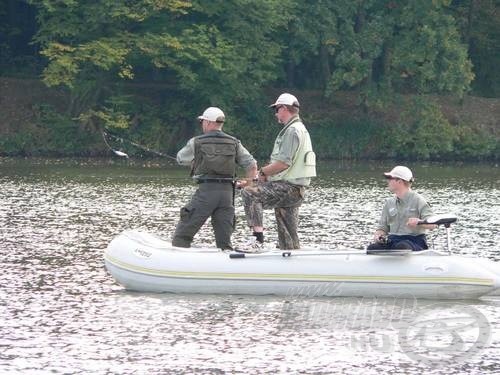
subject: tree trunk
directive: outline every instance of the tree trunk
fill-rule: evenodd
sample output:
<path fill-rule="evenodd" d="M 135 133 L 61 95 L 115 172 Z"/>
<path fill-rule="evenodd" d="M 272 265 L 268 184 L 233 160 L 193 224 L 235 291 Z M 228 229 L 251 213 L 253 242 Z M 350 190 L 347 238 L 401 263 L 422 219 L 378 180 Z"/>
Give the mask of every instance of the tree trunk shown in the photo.
<path fill-rule="evenodd" d="M 286 63 L 286 77 L 287 87 L 294 87 L 295 81 L 295 65 L 291 59 L 289 57 Z"/>
<path fill-rule="evenodd" d="M 329 56 L 328 49 L 323 39 L 320 44 L 320 49 L 319 54 L 320 58 L 321 80 L 320 84 L 321 84 L 323 89 L 325 89 L 329 80 L 330 80 L 331 74 L 330 66 L 329 61 Z"/>
<path fill-rule="evenodd" d="M 382 63 L 381 76 L 379 80 L 384 81 L 387 86 L 387 88 L 391 88 L 392 86 L 391 69 L 391 54 L 392 50 L 388 43 L 385 43 L 383 48 L 382 57 L 381 55 Z"/>
<path fill-rule="evenodd" d="M 469 56 L 472 49 L 471 42 L 472 37 L 471 34 L 472 34 L 473 20 L 476 7 L 476 1 L 474 0 L 470 0 L 469 5 L 467 11 L 467 25 L 465 33 L 465 41 L 468 47 L 469 52 Z"/>

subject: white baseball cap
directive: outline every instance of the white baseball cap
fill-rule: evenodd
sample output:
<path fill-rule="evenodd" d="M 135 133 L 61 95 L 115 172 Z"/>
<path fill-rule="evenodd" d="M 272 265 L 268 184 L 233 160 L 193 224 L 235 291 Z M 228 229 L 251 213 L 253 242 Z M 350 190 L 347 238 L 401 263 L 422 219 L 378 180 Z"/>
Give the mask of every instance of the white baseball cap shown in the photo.
<path fill-rule="evenodd" d="M 274 104 L 270 105 L 270 107 L 275 107 L 279 105 L 288 105 L 296 107 L 300 107 L 300 105 L 297 99 L 294 95 L 288 93 L 284 93 L 279 96 Z"/>
<path fill-rule="evenodd" d="M 412 172 L 408 167 L 404 166 L 396 166 L 389 172 L 385 172 L 384 175 L 387 178 L 397 178 L 406 181 L 410 182 L 413 181 L 413 176 Z"/>
<path fill-rule="evenodd" d="M 220 108 L 216 107 L 208 107 L 203 113 L 203 114 L 197 117 L 200 120 L 206 120 L 214 122 L 223 123 L 225 120 L 225 116 L 223 112 Z"/>

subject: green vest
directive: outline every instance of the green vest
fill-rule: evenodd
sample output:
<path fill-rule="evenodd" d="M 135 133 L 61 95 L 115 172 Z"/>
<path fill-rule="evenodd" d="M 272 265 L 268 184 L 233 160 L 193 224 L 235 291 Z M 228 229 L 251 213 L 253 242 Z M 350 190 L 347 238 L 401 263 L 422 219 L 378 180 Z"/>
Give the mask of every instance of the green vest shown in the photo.
<path fill-rule="evenodd" d="M 236 161 L 237 149 L 239 141 L 235 138 L 228 135 L 220 131 L 216 132 L 211 132 L 194 138 L 194 160 L 192 170 L 192 175 L 208 177 L 234 177 L 236 173 Z"/>
<path fill-rule="evenodd" d="M 306 128 L 299 118 L 296 118 L 290 125 L 286 126 L 281 130 L 276 139 L 271 156 L 271 162 L 277 161 L 272 158 L 279 153 L 280 148 L 285 132 L 290 128 L 296 129 L 299 139 L 299 146 L 293 158 L 292 163 L 288 168 L 277 174 L 268 177 L 268 181 L 291 180 L 302 178 L 316 177 L 316 157 L 312 147 L 310 136 Z"/>

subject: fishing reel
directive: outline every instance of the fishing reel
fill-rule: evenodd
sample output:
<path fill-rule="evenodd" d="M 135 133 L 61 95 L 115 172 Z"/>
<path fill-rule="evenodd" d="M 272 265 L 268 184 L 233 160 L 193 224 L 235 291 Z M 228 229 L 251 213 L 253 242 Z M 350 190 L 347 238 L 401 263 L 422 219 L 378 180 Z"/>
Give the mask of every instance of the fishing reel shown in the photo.
<path fill-rule="evenodd" d="M 384 235 L 382 235 L 378 237 L 377 242 L 378 243 L 382 245 L 387 245 L 388 243 L 388 237 Z"/>

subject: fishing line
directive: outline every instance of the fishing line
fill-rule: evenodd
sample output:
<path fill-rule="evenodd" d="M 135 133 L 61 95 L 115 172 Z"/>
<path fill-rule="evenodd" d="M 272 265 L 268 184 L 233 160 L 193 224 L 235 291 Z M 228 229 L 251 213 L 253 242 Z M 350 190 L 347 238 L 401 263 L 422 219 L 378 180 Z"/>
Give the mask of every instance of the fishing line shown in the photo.
<path fill-rule="evenodd" d="M 109 132 L 109 130 L 103 130 L 102 132 L 104 141 L 108 148 L 112 151 L 117 155 L 123 157 L 130 158 L 126 153 L 122 151 L 116 150 L 110 146 L 106 138 L 107 137 L 113 138 L 118 141 L 122 143 L 126 142 L 130 144 L 135 147 L 147 152 L 154 154 L 158 156 L 165 157 L 176 161 L 177 159 L 170 155 L 151 149 L 148 147 L 137 143 L 128 139 L 121 137 L 115 135 Z"/>
<path fill-rule="evenodd" d="M 138 148 L 162 157 L 165 157 L 177 161 L 175 157 L 169 155 L 149 148 L 146 146 L 137 143 L 130 140 L 113 134 L 108 131 L 110 130 L 103 130 L 102 133 L 104 141 L 106 145 L 112 152 L 118 156 L 123 157 L 129 159 L 128 154 L 120 150 L 117 150 L 112 147 L 111 146 L 106 138 L 107 137 L 113 138 L 118 141 L 122 144 L 126 142 Z M 222 178 L 217 179 L 229 181 L 244 180 L 255 182 L 257 180 L 254 178 L 239 177 L 231 178 Z M 199 176 L 192 176 L 193 180 L 197 180 Z M 185 177 L 182 177 L 183 180 Z"/>
<path fill-rule="evenodd" d="M 104 131 L 102 132 L 103 138 L 103 139 L 106 145 L 112 152 L 121 157 L 124 157 L 129 158 L 128 154 L 125 153 L 121 151 L 117 150 L 112 147 L 111 147 L 106 138 L 106 136 L 109 136 L 109 134 Z"/>

